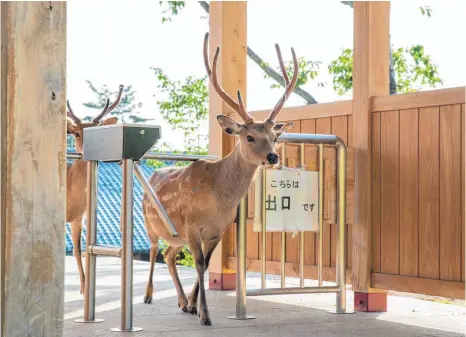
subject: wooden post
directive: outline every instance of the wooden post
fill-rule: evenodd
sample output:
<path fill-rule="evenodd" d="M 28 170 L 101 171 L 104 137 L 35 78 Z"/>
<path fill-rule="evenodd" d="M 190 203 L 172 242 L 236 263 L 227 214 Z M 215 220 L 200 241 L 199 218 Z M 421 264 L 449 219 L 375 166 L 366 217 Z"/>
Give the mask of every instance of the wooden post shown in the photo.
<path fill-rule="evenodd" d="M 388 1 L 379 2 L 373 1 L 355 1 L 354 6 L 354 41 L 353 78 L 353 143 L 356 151 L 355 160 L 355 217 L 352 229 L 352 285 L 355 292 L 355 310 L 366 311 L 386 311 L 386 294 L 371 290 L 370 278 L 371 270 L 372 236 L 371 208 L 372 204 L 371 191 L 371 175 L 372 171 L 371 158 L 371 134 L 372 130 L 371 97 L 389 94 L 389 25 L 390 5 Z"/>
<path fill-rule="evenodd" d="M 247 46 L 247 3 L 243 1 L 228 2 L 216 1 L 211 1 L 209 19 L 210 25 L 209 46 L 210 62 L 212 62 L 217 46 L 220 46 L 220 52 L 218 70 L 219 81 L 227 93 L 236 100 L 237 90 L 241 90 L 243 99 L 246 105 L 246 68 Z M 209 154 L 216 155 L 220 157 L 226 156 L 235 146 L 235 139 L 222 132 L 217 120 L 217 115 L 222 114 L 231 116 L 239 121 L 241 121 L 229 106 L 222 101 L 210 84 L 209 91 Z M 227 270 L 227 261 L 228 241 L 224 236 L 212 256 L 209 268 L 209 289 L 224 290 L 235 289 L 236 274 L 234 270 Z"/>
<path fill-rule="evenodd" d="M 63 336 L 65 238 L 66 160 L 66 115 L 65 111 L 66 85 L 66 2 L 43 2 L 1 2 L 1 130 L 0 134 L 1 152 L 1 215 L 0 219 L 2 243 L 1 280 L 2 307 L 1 336 Z"/>

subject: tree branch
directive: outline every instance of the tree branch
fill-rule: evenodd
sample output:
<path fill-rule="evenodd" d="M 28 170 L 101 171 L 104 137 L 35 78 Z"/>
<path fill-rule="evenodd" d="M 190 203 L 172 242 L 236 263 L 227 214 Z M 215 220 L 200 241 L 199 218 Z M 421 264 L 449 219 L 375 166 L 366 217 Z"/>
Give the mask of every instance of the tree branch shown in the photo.
<path fill-rule="evenodd" d="M 282 76 L 272 68 L 268 66 L 266 62 L 261 58 L 248 46 L 247 49 L 247 55 L 268 75 L 278 83 L 285 88 L 285 82 Z M 305 100 L 307 104 L 316 104 L 317 102 L 315 98 L 309 93 L 299 87 L 295 87 L 293 91 L 295 94 L 299 96 Z M 209 4 L 205 1 L 198 1 L 201 7 L 209 14 Z"/>

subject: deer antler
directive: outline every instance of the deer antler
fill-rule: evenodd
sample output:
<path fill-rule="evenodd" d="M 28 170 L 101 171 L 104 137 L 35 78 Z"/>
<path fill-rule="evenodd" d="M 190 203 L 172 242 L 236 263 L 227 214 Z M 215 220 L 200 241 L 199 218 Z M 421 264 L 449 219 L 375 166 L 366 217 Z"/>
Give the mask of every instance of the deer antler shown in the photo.
<path fill-rule="evenodd" d="M 119 87 L 119 91 L 118 96 L 114 103 L 111 105 L 110 106 L 110 101 L 107 97 L 107 101 L 105 106 L 102 112 L 96 117 L 93 120 L 94 123 L 99 123 L 103 117 L 112 111 L 117 107 L 120 102 L 122 95 L 124 87 L 125 86 L 121 85 Z"/>
<path fill-rule="evenodd" d="M 67 99 L 67 108 L 68 106 L 67 116 L 71 119 L 72 119 L 75 124 L 80 124 L 81 120 L 76 116 L 71 108 L 69 101 Z"/>
<path fill-rule="evenodd" d="M 280 99 L 272 110 L 267 119 L 268 122 L 273 123 L 279 113 L 282 109 L 286 101 L 291 94 L 296 84 L 298 76 L 298 72 L 299 68 L 297 59 L 293 48 L 291 48 L 292 58 L 293 58 L 294 70 L 293 76 L 291 82 L 290 81 L 285 68 L 282 57 L 279 45 L 275 44 L 278 60 L 279 58 L 279 63 L 285 82 L 286 86 L 285 93 Z"/>
<path fill-rule="evenodd" d="M 235 102 L 223 89 L 218 82 L 217 73 L 217 67 L 218 59 L 220 48 L 218 45 L 216 51 L 213 61 L 213 66 L 212 71 L 209 64 L 208 55 L 208 41 L 209 33 L 206 33 L 204 41 L 204 47 L 203 51 L 205 67 L 209 77 L 216 91 L 222 99 L 224 101 L 236 112 L 237 112 L 244 121 L 245 124 L 249 124 L 254 122 L 253 117 L 245 110 L 244 104 L 242 100 L 240 91 L 238 89 L 238 103 Z"/>

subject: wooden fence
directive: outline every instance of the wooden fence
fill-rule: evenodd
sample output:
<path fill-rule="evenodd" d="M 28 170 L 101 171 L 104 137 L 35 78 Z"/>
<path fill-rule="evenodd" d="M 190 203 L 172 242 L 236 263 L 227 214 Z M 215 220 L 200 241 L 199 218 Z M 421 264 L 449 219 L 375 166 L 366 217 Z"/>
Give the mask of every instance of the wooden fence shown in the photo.
<path fill-rule="evenodd" d="M 464 212 L 465 94 L 465 87 L 450 89 L 373 98 L 372 105 L 372 287 L 377 288 L 464 298 L 465 273 L 464 266 Z M 353 207 L 354 195 L 354 152 L 352 140 L 352 101 L 337 102 L 284 109 L 279 118 L 283 121 L 294 120 L 295 126 L 288 132 L 334 134 L 342 138 L 348 146 L 347 249 L 347 279 L 351 284 Z M 335 222 L 335 197 L 336 189 L 335 176 L 336 158 L 334 149 L 325 149 L 324 179 L 326 183 L 324 194 L 324 211 L 323 250 L 324 280 L 335 280 L 337 229 Z M 248 224 L 247 263 L 249 271 L 260 271 L 260 254 L 261 246 L 260 233 L 253 233 L 252 226 L 254 211 L 254 189 L 250 189 L 248 207 Z M 305 278 L 317 278 L 318 243 L 316 233 L 308 232 L 305 236 Z M 267 233 L 267 273 L 277 275 L 280 271 L 281 233 Z M 286 233 L 286 276 L 297 276 L 299 272 L 299 234 Z M 233 224 L 224 238 L 228 243 L 228 267 L 235 270 L 235 237 L 236 229 Z M 304 166 L 309 170 L 318 170 L 317 150 L 314 146 L 306 145 Z M 287 167 L 300 166 L 300 146 L 287 145 Z M 252 113 L 259 119 L 265 116 L 266 110 Z"/>

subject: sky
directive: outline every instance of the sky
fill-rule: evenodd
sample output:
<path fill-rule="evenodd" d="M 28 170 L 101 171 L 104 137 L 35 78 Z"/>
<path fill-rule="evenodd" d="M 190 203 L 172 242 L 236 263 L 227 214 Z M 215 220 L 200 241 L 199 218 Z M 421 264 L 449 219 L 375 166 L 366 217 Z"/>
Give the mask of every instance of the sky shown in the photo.
<path fill-rule="evenodd" d="M 143 103 L 140 116 L 155 119 L 149 123 L 161 126 L 163 140 L 177 147 L 182 145 L 182 135 L 165 123 L 158 112 L 156 101 L 160 95 L 152 67 L 162 68 L 171 79 L 181 80 L 189 76 L 205 76 L 202 52 L 203 37 L 208 30 L 206 14 L 196 1 L 187 1 L 187 6 L 169 23 L 162 24 L 161 8 L 158 0 L 67 0 L 67 96 L 76 115 L 81 117 L 98 112 L 84 107 L 82 103 L 93 100 L 94 96 L 85 81 L 89 80 L 97 86 L 105 84 L 116 91 L 119 84 L 130 85 L 137 91 L 136 99 Z M 353 48 L 353 10 L 333 0 L 249 0 L 247 16 L 248 46 L 274 67 L 278 66 L 274 45 L 279 42 L 285 61 L 291 59 L 290 47 L 294 48 L 298 57 L 323 62 L 320 81 L 329 83 L 323 89 L 312 83 L 302 87 L 320 102 L 328 102 L 343 99 L 334 92 L 326 69 L 330 61 L 336 58 L 343 48 Z M 466 30 L 464 15 L 466 11 L 466 0 L 411 1 L 391 1 L 391 42 L 394 47 L 408 47 L 414 44 L 421 44 L 437 66 L 445 88 L 466 85 L 466 45 L 461 37 Z M 279 89 L 271 89 L 272 80 L 264 79 L 262 70 L 248 58 L 247 69 L 247 91 L 248 111 L 271 109 L 283 92 Z M 284 106 L 304 105 L 304 100 L 293 94 Z M 418 9 L 428 4 L 432 10 L 432 18 L 424 17 Z M 207 133 L 207 126 L 203 125 L 202 133 Z"/>

